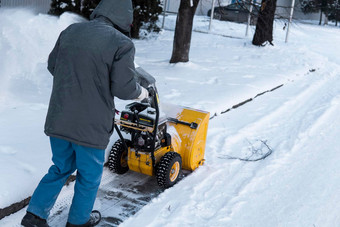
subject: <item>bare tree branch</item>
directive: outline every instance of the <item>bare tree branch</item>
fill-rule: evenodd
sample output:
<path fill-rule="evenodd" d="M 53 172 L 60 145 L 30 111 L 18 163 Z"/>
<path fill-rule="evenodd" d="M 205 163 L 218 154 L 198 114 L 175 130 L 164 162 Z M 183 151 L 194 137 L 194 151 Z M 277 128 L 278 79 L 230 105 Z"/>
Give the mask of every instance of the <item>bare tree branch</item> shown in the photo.
<path fill-rule="evenodd" d="M 227 155 L 221 156 L 218 158 L 225 159 L 236 159 L 241 161 L 245 161 L 252 162 L 263 160 L 269 156 L 273 153 L 273 149 L 268 145 L 266 140 L 257 140 L 261 142 L 261 146 L 259 147 L 255 147 L 248 139 L 247 141 L 250 146 L 249 151 L 252 153 L 247 157 L 243 157 L 245 158 L 239 157 L 235 157 Z"/>

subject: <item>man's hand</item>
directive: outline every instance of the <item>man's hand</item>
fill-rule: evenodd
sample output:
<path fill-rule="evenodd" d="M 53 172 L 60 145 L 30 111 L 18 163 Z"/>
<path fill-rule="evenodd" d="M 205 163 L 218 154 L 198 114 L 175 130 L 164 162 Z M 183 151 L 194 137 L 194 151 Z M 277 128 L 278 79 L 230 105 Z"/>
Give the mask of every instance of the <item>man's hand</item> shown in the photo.
<path fill-rule="evenodd" d="M 135 100 L 139 101 L 149 98 L 149 94 L 148 90 L 147 90 L 143 87 L 141 85 L 141 93 L 137 99 Z"/>

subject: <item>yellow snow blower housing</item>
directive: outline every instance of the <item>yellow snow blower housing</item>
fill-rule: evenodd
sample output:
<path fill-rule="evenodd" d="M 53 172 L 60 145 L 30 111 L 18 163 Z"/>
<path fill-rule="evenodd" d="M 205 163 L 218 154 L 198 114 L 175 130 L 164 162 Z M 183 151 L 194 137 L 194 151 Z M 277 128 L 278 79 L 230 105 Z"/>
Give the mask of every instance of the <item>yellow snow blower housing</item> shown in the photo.
<path fill-rule="evenodd" d="M 180 154 L 182 158 L 182 165 L 183 169 L 192 171 L 194 170 L 204 163 L 204 159 L 205 149 L 207 134 L 209 119 L 209 113 L 204 111 L 194 109 L 185 107 L 172 106 L 169 104 L 164 107 L 164 110 L 167 116 L 173 116 L 168 123 L 170 127 L 174 127 L 176 132 L 178 133 L 178 137 L 174 135 L 171 144 L 172 149 L 176 152 Z M 195 127 L 177 122 L 190 122 L 194 123 Z M 178 112 L 174 114 L 174 110 L 176 110 L 176 108 Z M 171 110 L 168 108 L 171 107 Z"/>
<path fill-rule="evenodd" d="M 174 119 L 183 122 L 191 122 L 195 123 L 197 127 L 193 128 L 188 125 L 181 124 L 174 121 L 168 121 L 167 124 L 168 132 L 171 137 L 171 143 L 167 146 L 162 147 L 154 152 L 156 165 L 165 154 L 170 151 L 178 153 L 182 159 L 182 169 L 193 171 L 194 170 L 204 163 L 205 144 L 209 119 L 209 113 L 188 108 L 180 108 L 176 108 L 181 110 Z M 151 166 L 152 160 L 150 152 L 137 152 L 140 154 L 136 156 L 136 150 L 132 148 L 129 148 L 128 157 L 128 165 L 131 170 L 152 176 L 156 174 Z"/>
<path fill-rule="evenodd" d="M 209 117 L 209 113 L 204 111 L 168 104 L 159 108 L 159 101 L 156 87 L 148 85 L 148 89 L 150 94 L 150 99 L 142 102 L 134 102 L 127 105 L 125 109 L 121 113 L 119 119 L 115 119 L 115 128 L 120 138 L 113 146 L 108 158 L 108 165 L 110 170 L 119 174 L 122 174 L 130 170 L 152 176 L 156 176 L 159 187 L 168 188 L 175 184 L 178 180 L 182 169 L 193 171 L 204 163 L 204 157 Z M 121 131 L 129 134 L 131 138 L 127 139 L 123 137 Z M 140 71 L 145 75 L 146 71 Z"/>

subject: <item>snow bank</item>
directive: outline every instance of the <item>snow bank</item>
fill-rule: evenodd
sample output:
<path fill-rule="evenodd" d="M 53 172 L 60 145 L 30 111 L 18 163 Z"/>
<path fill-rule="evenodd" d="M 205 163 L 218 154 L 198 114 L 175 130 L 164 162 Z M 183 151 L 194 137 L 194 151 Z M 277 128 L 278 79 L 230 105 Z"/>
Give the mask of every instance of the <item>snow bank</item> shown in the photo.
<path fill-rule="evenodd" d="M 36 15 L 26 10 L 6 10 L 0 9 L 0 118 L 0 179 L 1 183 L 0 198 L 0 209 L 30 196 L 42 175 L 50 165 L 50 150 L 47 138 L 43 133 L 43 128 L 52 80 L 50 75 L 46 68 L 48 55 L 55 43 L 60 32 L 70 24 L 84 19 L 73 14 L 65 13 L 59 18 L 42 14 Z"/>

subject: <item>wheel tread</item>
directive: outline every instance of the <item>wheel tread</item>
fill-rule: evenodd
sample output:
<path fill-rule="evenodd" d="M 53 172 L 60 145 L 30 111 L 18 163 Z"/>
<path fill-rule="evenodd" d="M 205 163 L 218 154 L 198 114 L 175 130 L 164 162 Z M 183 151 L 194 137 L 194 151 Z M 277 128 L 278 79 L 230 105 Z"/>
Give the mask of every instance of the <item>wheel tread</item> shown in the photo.
<path fill-rule="evenodd" d="M 181 165 L 181 158 L 179 154 L 175 152 L 168 152 L 163 156 L 157 166 L 156 171 L 156 177 L 158 185 L 163 188 L 168 188 L 175 184 L 178 180 L 178 176 L 177 179 L 173 182 L 169 182 L 168 177 L 169 179 L 168 172 L 170 171 L 169 168 L 171 168 L 171 165 L 174 160 L 178 160 L 180 163 L 180 167 Z M 181 170 L 182 169 L 178 170 L 181 171 Z"/>
<path fill-rule="evenodd" d="M 112 148 L 108 157 L 108 166 L 111 171 L 119 174 L 123 174 L 128 171 L 128 167 L 126 168 L 122 167 L 120 162 L 121 160 L 120 158 L 123 151 L 124 151 L 124 147 L 123 143 L 120 139 L 116 141 L 112 147 Z"/>

